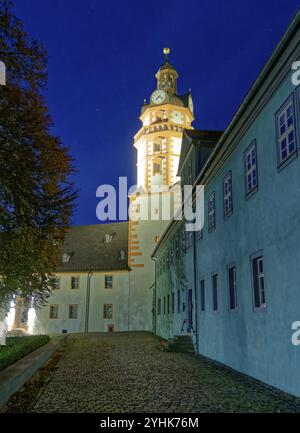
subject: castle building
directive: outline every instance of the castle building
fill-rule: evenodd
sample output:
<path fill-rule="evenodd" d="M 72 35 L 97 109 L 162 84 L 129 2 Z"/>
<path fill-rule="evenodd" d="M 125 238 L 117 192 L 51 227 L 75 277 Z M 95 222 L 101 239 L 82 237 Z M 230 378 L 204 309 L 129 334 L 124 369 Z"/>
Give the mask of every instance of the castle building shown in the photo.
<path fill-rule="evenodd" d="M 193 115 L 193 104 L 191 92 L 181 95 L 177 94 L 178 73 L 168 60 L 169 49 L 164 49 L 165 61 L 156 74 L 157 83 L 151 95 L 149 103 L 142 106 L 140 115 L 141 127 L 134 137 L 133 145 L 137 152 L 137 189 L 130 194 L 130 217 L 128 222 L 101 224 L 91 226 L 71 227 L 67 233 L 56 274 L 56 286 L 48 301 L 48 305 L 36 311 L 30 310 L 23 304 L 21 299 L 17 300 L 14 310 L 14 319 L 10 319 L 11 327 L 33 333 L 130 331 L 141 330 L 153 330 L 153 302 L 155 286 L 155 266 L 150 256 L 169 220 L 174 204 L 172 187 L 180 179 L 177 175 L 183 130 L 192 129 Z M 162 204 L 168 204 L 165 216 L 162 210 Z"/>
<path fill-rule="evenodd" d="M 184 131 L 179 171 L 182 181 L 190 172 L 190 165 L 194 163 L 193 186 L 204 185 L 204 227 L 197 232 L 186 232 L 184 222 L 170 221 L 152 255 L 156 265 L 156 321 L 155 332 L 166 339 L 174 338 L 184 331 L 190 333 L 196 352 L 289 393 L 300 396 L 299 366 L 300 360 L 300 296 L 299 287 L 300 255 L 300 158 L 300 86 L 294 78 L 293 63 L 300 60 L 300 11 L 294 19 L 223 134 L 209 133 L 205 135 L 200 131 Z"/>

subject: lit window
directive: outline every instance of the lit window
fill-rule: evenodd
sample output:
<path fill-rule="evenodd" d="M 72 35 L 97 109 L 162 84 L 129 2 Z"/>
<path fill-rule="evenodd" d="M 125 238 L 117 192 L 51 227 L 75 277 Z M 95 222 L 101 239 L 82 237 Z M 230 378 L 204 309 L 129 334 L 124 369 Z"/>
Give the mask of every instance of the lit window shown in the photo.
<path fill-rule="evenodd" d="M 252 269 L 253 281 L 254 301 L 254 305 L 255 309 L 265 309 L 266 307 L 265 285 L 264 282 L 264 274 L 263 255 L 258 255 L 253 257 L 252 258 Z"/>
<path fill-rule="evenodd" d="M 229 309 L 232 311 L 236 309 L 237 307 L 237 293 L 236 274 L 236 266 L 232 266 L 228 268 L 228 277 L 229 297 Z"/>
<path fill-rule="evenodd" d="M 254 141 L 249 147 L 246 151 L 244 155 L 245 161 L 245 172 L 246 192 L 246 196 L 256 191 L 258 186 L 257 160 L 256 146 L 256 142 Z"/>
<path fill-rule="evenodd" d="M 103 319 L 112 319 L 113 315 L 113 305 L 111 304 L 104 304 L 103 307 Z"/>
<path fill-rule="evenodd" d="M 156 235 L 154 239 L 155 243 L 158 243 L 160 239 L 160 236 Z"/>
<path fill-rule="evenodd" d="M 296 145 L 295 122 L 294 103 L 292 97 L 290 97 L 283 107 L 276 115 L 277 138 L 278 142 L 278 161 L 279 165 L 283 163 L 291 156 L 296 152 Z"/>
<path fill-rule="evenodd" d="M 212 291 L 213 311 L 218 311 L 218 274 L 214 274 L 212 277 Z"/>
<path fill-rule="evenodd" d="M 80 277 L 76 276 L 72 276 L 71 279 L 71 289 L 79 289 L 80 283 Z"/>
<path fill-rule="evenodd" d="M 214 229 L 215 227 L 215 192 L 213 192 L 210 196 L 208 200 L 208 230 L 210 231 Z"/>
<path fill-rule="evenodd" d="M 58 319 L 58 313 L 59 305 L 55 304 L 51 304 L 50 306 L 49 304 L 49 318 L 52 319 Z"/>
<path fill-rule="evenodd" d="M 78 305 L 76 304 L 72 304 L 70 305 L 69 306 L 69 319 L 77 319 L 78 317 Z"/>
<path fill-rule="evenodd" d="M 230 171 L 225 177 L 223 181 L 223 199 L 224 213 L 224 217 L 225 217 L 231 214 L 233 210 L 232 193 L 232 176 Z"/>
<path fill-rule="evenodd" d="M 109 275 L 105 275 L 105 289 L 112 289 L 113 287 L 113 276 Z"/>

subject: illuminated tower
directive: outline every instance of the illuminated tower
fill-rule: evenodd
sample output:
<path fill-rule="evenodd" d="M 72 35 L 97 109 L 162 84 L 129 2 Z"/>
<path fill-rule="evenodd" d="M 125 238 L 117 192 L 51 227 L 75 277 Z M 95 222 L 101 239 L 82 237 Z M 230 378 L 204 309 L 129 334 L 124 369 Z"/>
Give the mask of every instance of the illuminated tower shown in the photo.
<path fill-rule="evenodd" d="M 157 80 L 156 89 L 151 93 L 150 101 L 142 106 L 140 118 L 142 125 L 134 137 L 134 145 L 137 150 L 137 189 L 130 197 L 130 211 L 128 257 L 128 265 L 132 269 L 131 280 L 131 291 L 130 308 L 136 311 L 136 323 L 131 324 L 131 330 L 147 329 L 152 330 L 152 306 L 155 265 L 151 259 L 151 254 L 161 235 L 169 222 L 171 218 L 164 218 L 160 203 L 170 202 L 172 185 L 179 181 L 177 172 L 180 155 L 183 129 L 192 129 L 192 123 L 194 119 L 192 98 L 190 92 L 183 95 L 177 95 L 177 86 L 178 74 L 174 67 L 169 63 L 168 57 L 170 49 L 164 48 L 165 61 L 155 76 Z M 149 218 L 145 220 L 145 214 L 140 215 L 145 206 L 149 209 L 148 214 Z"/>

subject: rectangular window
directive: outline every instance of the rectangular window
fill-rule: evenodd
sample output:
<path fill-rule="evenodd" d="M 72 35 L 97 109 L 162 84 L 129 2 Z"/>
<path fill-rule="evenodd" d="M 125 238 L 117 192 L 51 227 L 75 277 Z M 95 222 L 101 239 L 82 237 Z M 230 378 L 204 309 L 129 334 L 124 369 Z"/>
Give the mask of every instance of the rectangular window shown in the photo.
<path fill-rule="evenodd" d="M 177 313 L 180 313 L 181 311 L 181 303 L 180 290 L 178 290 L 177 293 Z"/>
<path fill-rule="evenodd" d="M 172 314 L 174 314 L 175 310 L 175 297 L 173 292 L 172 294 Z"/>
<path fill-rule="evenodd" d="M 168 293 L 167 298 L 167 314 L 170 314 L 170 296 Z"/>
<path fill-rule="evenodd" d="M 265 309 L 266 307 L 265 285 L 264 282 L 264 272 L 263 255 L 258 255 L 253 257 L 252 258 L 252 271 L 253 281 L 254 301 L 254 305 L 255 309 Z"/>
<path fill-rule="evenodd" d="M 113 276 L 111 275 L 105 275 L 105 289 L 112 289 L 113 287 Z"/>
<path fill-rule="evenodd" d="M 61 278 L 59 277 L 54 277 L 53 282 L 53 290 L 59 290 L 61 287 Z"/>
<path fill-rule="evenodd" d="M 257 141 L 253 141 L 244 154 L 245 174 L 246 196 L 247 196 L 256 191 L 258 187 L 257 159 L 256 142 Z"/>
<path fill-rule="evenodd" d="M 113 304 L 104 304 L 103 307 L 103 319 L 112 319 L 113 317 Z"/>
<path fill-rule="evenodd" d="M 165 316 L 166 313 L 166 299 L 164 295 L 163 302 L 163 310 Z"/>
<path fill-rule="evenodd" d="M 59 305 L 55 304 L 51 304 L 50 306 L 49 304 L 49 318 L 52 319 L 58 319 L 58 313 Z"/>
<path fill-rule="evenodd" d="M 159 298 L 158 300 L 157 313 L 159 315 L 161 315 L 161 299 Z"/>
<path fill-rule="evenodd" d="M 154 143 L 153 146 L 153 152 L 160 152 L 161 148 L 161 145 L 158 143 Z"/>
<path fill-rule="evenodd" d="M 232 193 L 232 176 L 231 171 L 224 177 L 223 182 L 223 201 L 224 217 L 225 217 L 231 214 L 233 210 Z"/>
<path fill-rule="evenodd" d="M 161 170 L 161 165 L 158 163 L 153 163 L 153 174 L 159 174 Z"/>
<path fill-rule="evenodd" d="M 218 274 L 214 274 L 212 277 L 212 299 L 213 303 L 212 308 L 213 306 L 213 311 L 218 311 Z"/>
<path fill-rule="evenodd" d="M 229 310 L 233 311 L 237 309 L 237 293 L 236 274 L 236 267 L 231 265 L 228 269 L 228 278 L 229 298 Z"/>
<path fill-rule="evenodd" d="M 205 280 L 201 280 L 200 283 L 200 311 L 205 311 Z"/>
<path fill-rule="evenodd" d="M 76 289 L 74 290 L 79 289 L 80 281 L 80 277 L 76 276 L 72 276 L 71 279 L 71 289 L 73 289 L 71 290 Z"/>
<path fill-rule="evenodd" d="M 209 196 L 208 203 L 208 230 L 210 231 L 214 229 L 215 227 L 215 192 L 214 192 Z"/>
<path fill-rule="evenodd" d="M 296 142 L 295 119 L 294 104 L 293 97 L 290 97 L 288 100 L 276 115 L 277 144 L 278 148 L 278 164 L 280 165 L 290 158 L 296 151 L 297 147 Z"/>
<path fill-rule="evenodd" d="M 77 319 L 78 317 L 78 305 L 76 304 L 72 304 L 70 305 L 69 306 L 69 319 Z"/>

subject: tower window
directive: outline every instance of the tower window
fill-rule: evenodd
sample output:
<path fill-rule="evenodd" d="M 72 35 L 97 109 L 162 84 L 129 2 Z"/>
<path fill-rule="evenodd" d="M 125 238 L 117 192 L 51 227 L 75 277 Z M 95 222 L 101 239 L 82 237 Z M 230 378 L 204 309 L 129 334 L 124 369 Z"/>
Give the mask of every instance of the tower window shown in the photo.
<path fill-rule="evenodd" d="M 161 147 L 160 143 L 154 143 L 153 146 L 153 152 L 159 152 L 161 151 Z"/>
<path fill-rule="evenodd" d="M 161 171 L 161 165 L 158 163 L 154 163 L 153 166 L 153 174 L 159 174 Z"/>

